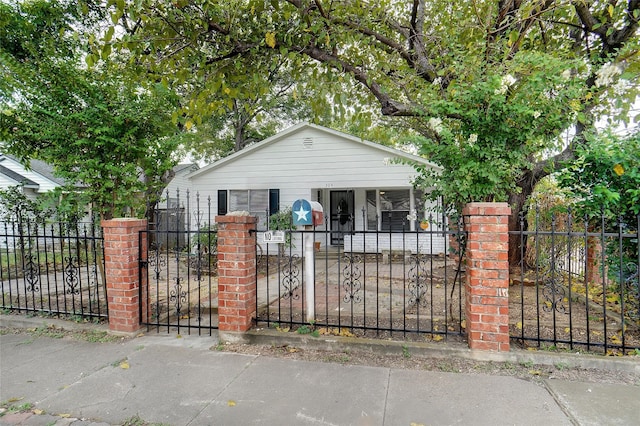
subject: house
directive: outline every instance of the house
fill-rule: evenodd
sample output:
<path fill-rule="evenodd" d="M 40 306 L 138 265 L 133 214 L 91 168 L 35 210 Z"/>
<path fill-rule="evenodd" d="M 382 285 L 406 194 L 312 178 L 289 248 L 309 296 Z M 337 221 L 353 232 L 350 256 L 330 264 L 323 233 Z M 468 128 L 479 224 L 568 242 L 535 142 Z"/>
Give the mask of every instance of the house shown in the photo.
<path fill-rule="evenodd" d="M 430 232 L 419 233 L 421 219 L 441 216 L 436 204 L 424 202 L 422 193 L 412 187 L 412 180 L 417 174 L 411 162 L 438 169 L 435 165 L 420 157 L 321 126 L 305 123 L 300 123 L 262 141 L 206 166 L 188 175 L 191 192 L 199 193 L 201 199 L 211 197 L 213 214 L 223 215 L 232 211 L 245 210 L 258 217 L 258 230 L 267 230 L 267 216 L 289 207 L 299 198 L 320 203 L 324 209 L 325 224 L 315 229 L 325 231 L 323 243 L 332 246 L 344 246 L 345 250 L 367 252 L 385 244 L 395 249 L 398 245 L 410 247 L 413 252 L 444 252 L 446 237 L 431 239 Z M 430 231 L 441 229 L 442 221 L 433 220 Z M 407 242 L 407 238 L 422 238 L 418 241 Z M 355 231 L 381 231 L 374 234 Z M 393 240 L 382 244 L 382 239 Z"/>
<path fill-rule="evenodd" d="M 23 165 L 17 158 L 7 154 L 0 154 L 0 189 L 5 190 L 11 187 L 21 186 L 24 194 L 28 199 L 36 200 L 39 196 L 65 184 L 64 180 L 58 177 L 54 176 L 52 166 L 39 160 L 31 160 L 29 169 Z"/>

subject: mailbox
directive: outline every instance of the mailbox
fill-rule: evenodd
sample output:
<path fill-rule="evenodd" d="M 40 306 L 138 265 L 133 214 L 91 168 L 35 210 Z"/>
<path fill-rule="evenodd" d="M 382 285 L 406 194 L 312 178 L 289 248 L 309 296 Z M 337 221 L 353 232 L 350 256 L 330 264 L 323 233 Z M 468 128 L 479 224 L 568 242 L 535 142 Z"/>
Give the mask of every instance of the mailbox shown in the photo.
<path fill-rule="evenodd" d="M 298 199 L 292 204 L 293 225 L 297 226 L 318 225 L 322 225 L 324 220 L 323 215 L 323 209 L 321 204 L 317 202 L 313 202 L 303 199 Z"/>
<path fill-rule="evenodd" d="M 318 202 L 313 201 L 309 204 L 311 204 L 312 212 L 312 217 L 313 225 L 316 226 L 320 226 L 324 224 L 323 212 L 323 208 L 321 204 Z"/>

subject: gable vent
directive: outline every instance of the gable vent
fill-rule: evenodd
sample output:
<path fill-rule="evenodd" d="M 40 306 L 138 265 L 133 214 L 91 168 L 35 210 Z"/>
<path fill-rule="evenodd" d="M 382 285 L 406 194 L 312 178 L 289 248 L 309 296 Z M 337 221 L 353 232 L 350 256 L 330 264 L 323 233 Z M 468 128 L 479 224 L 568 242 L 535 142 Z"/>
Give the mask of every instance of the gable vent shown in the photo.
<path fill-rule="evenodd" d="M 312 149 L 313 145 L 313 141 L 312 138 L 305 138 L 303 141 L 303 148 L 306 149 Z"/>

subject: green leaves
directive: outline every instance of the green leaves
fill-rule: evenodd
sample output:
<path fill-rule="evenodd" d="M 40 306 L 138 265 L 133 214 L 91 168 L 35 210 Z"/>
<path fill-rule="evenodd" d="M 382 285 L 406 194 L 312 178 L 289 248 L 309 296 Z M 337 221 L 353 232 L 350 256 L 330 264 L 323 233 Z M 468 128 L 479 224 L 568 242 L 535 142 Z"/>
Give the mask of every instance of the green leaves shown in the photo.
<path fill-rule="evenodd" d="M 88 38 L 64 38 L 72 27 L 85 28 L 88 22 L 80 22 L 78 17 L 56 2 L 30 2 L 21 4 L 25 9 L 2 10 L 9 14 L 2 17 L 13 23 L 9 33 L 0 29 L 0 38 L 11 38 L 15 41 L 10 50 L 4 50 L 7 45 L 2 42 L 0 54 L 12 60 L 7 62 L 17 82 L 3 87 L 2 110 L 11 112 L 2 116 L 3 133 L 8 135 L 4 149 L 22 158 L 37 158 L 53 165 L 57 175 L 68 182 L 67 193 L 74 194 L 80 186 L 83 194 L 104 217 L 138 214 L 142 198 L 131 194 L 155 190 L 176 160 L 172 155 L 179 143 L 180 131 L 171 120 L 172 112 L 178 107 L 177 96 L 161 86 L 139 84 L 122 68 L 110 61 L 96 66 L 99 57 L 93 53 L 84 57 L 89 69 L 80 65 L 83 44 Z M 111 44 L 106 43 L 99 53 L 103 61 L 110 59 Z M 109 41 L 116 31 L 111 26 L 104 34 L 104 40 Z M 41 40 L 42 50 L 32 49 L 33 39 Z"/>
<path fill-rule="evenodd" d="M 626 223 L 635 223 L 635 217 L 640 211 L 640 133 L 636 133 L 624 139 L 608 133 L 590 136 L 587 145 L 578 149 L 578 156 L 574 161 L 570 162 L 558 177 L 559 185 L 571 192 L 581 212 L 591 217 L 598 217 L 602 211 L 606 216 L 614 218 L 623 217 Z"/>

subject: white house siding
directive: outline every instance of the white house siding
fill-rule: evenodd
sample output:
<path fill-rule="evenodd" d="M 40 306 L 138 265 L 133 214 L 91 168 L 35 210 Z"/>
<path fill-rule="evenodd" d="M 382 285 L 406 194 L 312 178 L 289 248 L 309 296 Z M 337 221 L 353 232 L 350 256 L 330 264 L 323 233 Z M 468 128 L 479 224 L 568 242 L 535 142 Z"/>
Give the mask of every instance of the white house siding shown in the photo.
<path fill-rule="evenodd" d="M 8 169 L 38 184 L 38 188 L 37 193 L 43 193 L 48 192 L 54 189 L 60 185 L 32 170 L 27 170 L 24 166 L 10 158 L 4 157 L 1 164 Z M 15 185 L 14 182 L 10 187 Z"/>
<path fill-rule="evenodd" d="M 363 144 L 329 134 L 314 128 L 304 128 L 300 131 L 274 143 L 253 151 L 248 155 L 241 155 L 229 164 L 224 164 L 208 173 L 197 174 L 191 179 L 193 191 L 200 191 L 201 197 L 211 195 L 213 204 L 217 208 L 217 189 L 280 189 L 280 208 L 289 206 L 298 198 L 314 199 L 313 189 L 317 189 L 396 188 L 408 188 L 410 179 L 415 175 L 415 171 L 410 165 L 394 164 L 386 164 L 392 158 L 391 154 L 373 149 Z M 310 138 L 314 145 L 310 148 L 304 148 L 304 140 Z"/>
<path fill-rule="evenodd" d="M 322 127 L 310 125 L 298 125 L 264 141 L 197 171 L 189 176 L 191 191 L 200 194 L 201 200 L 211 196 L 212 215 L 217 214 L 217 190 L 256 190 L 279 189 L 280 210 L 292 205 L 295 200 L 302 198 L 317 202 L 317 192 L 321 191 L 325 217 L 329 212 L 329 193 L 333 190 L 354 190 L 354 216 L 356 229 L 363 229 L 362 209 L 366 204 L 366 190 L 384 189 L 389 190 L 411 188 L 411 182 L 417 171 L 409 164 L 400 164 L 395 160 L 399 156 L 417 159 L 401 152 L 357 139 Z M 193 209 L 193 199 L 189 208 Z M 324 230 L 323 225 L 317 229 Z"/>
<path fill-rule="evenodd" d="M 9 188 L 10 187 L 18 185 L 19 183 L 15 181 L 14 180 L 4 176 L 5 175 L 0 174 L 0 189 L 5 190 Z"/>

